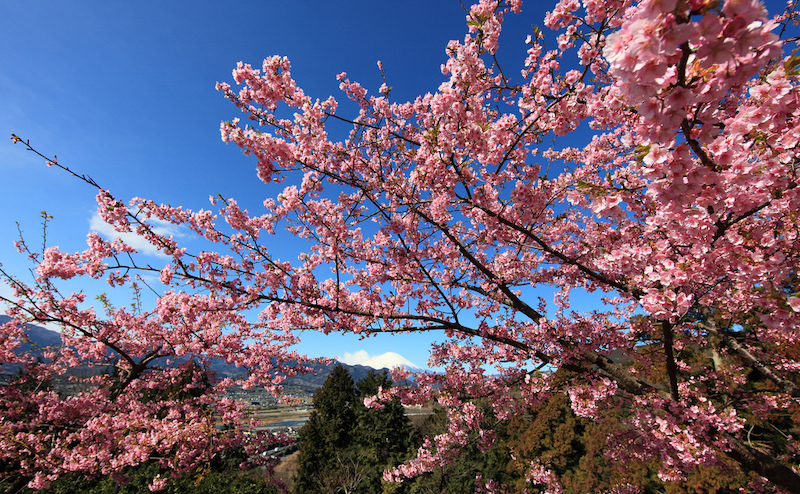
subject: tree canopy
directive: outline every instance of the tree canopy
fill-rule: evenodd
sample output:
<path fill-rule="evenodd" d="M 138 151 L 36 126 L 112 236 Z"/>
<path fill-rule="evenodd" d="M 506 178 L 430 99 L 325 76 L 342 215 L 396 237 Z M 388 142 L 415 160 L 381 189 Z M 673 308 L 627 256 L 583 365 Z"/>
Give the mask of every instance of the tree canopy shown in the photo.
<path fill-rule="evenodd" d="M 37 487 L 67 471 L 111 472 L 157 455 L 180 470 L 241 439 L 236 405 L 214 397 L 232 382 L 217 382 L 190 398 L 142 401 L 144 389 L 164 389 L 197 372 L 182 364 L 158 371 L 152 365 L 157 359 L 221 358 L 250 370 L 245 385 L 266 385 L 279 394 L 282 373 L 295 372 L 305 361 L 290 350 L 300 331 L 351 332 L 365 337 L 382 333 L 439 332 L 442 340 L 432 348 L 429 364 L 446 372 L 417 374 L 414 387 L 380 390 L 372 406 L 398 395 L 406 405 L 438 402 L 447 412 L 448 430 L 425 441 L 416 458 L 386 472 L 386 480 L 401 481 L 452 463 L 476 433 L 479 448 L 492 448 L 493 432 L 482 427 L 485 412 L 474 400 L 485 399 L 498 419 L 512 419 L 554 394 L 565 393 L 576 416 L 594 421 L 615 410 L 629 409 L 622 432 L 608 439 L 604 452 L 612 458 L 654 461 L 661 480 L 681 479 L 700 465 L 734 464 L 758 486 L 791 491 L 799 485 L 797 423 L 791 420 L 754 442 L 749 434 L 797 404 L 800 233 L 798 59 L 784 35 L 798 16 L 794 8 L 772 18 L 759 2 L 744 0 L 561 0 L 543 21 L 558 37 L 550 48 L 541 29 L 532 29 L 524 57 L 510 70 L 498 41 L 505 18 L 523 13 L 521 0 L 482 0 L 468 9 L 466 36 L 447 45 L 443 84 L 412 101 L 394 101 L 386 83 L 373 95 L 342 72 L 340 89 L 358 108 L 347 114 L 334 99 L 307 95 L 292 77 L 289 59 L 269 56 L 260 68 L 240 63 L 219 89 L 245 116 L 221 124 L 222 137 L 256 159 L 258 180 L 287 184 L 259 213 L 244 211 L 233 198 L 211 198 L 217 211 L 192 211 L 139 198 L 126 202 L 51 157 L 46 161 L 96 187 L 100 215 L 120 232 L 136 232 L 169 258 L 162 267 L 141 262 L 129 245 L 90 234 L 86 251 L 70 254 L 53 247 L 29 254 L 37 265 L 32 283 L 2 273 L 14 290 L 9 314 L 21 322 L 41 321 L 61 324 L 65 345 L 38 364 L 12 351 L 24 338 L 19 324 L 3 324 L 0 347 L 4 362 L 28 362 L 34 383 L 89 361 L 118 368 L 115 376 L 93 378 L 91 392 L 64 395 L 44 389 L 24 393 L 15 381 L 0 386 L 0 459 L 16 465 L 21 479 Z M 59 279 L 106 277 L 112 286 L 134 284 L 136 275 L 156 275 L 168 288 L 152 307 L 89 309 L 83 293 L 60 293 Z M 194 253 L 152 227 L 154 219 L 184 226 L 215 245 Z M 269 252 L 270 239 L 286 230 L 312 245 L 296 262 L 277 259 Z M 527 466 L 527 482 L 560 492 L 560 465 L 536 458 Z M 596 307 L 577 307 L 573 299 L 587 292 L 603 296 Z M 217 435 L 210 408 L 235 432 Z M 346 140 L 333 138 L 342 127 L 350 129 Z"/>
<path fill-rule="evenodd" d="M 395 466 L 407 457 L 412 443 L 412 431 L 402 405 L 396 397 L 378 409 L 365 407 L 364 400 L 392 387 L 393 383 L 384 372 L 379 374 L 373 370 L 355 385 L 346 368 L 340 365 L 333 369 L 324 384 L 313 396 L 313 410 L 308 421 L 299 432 L 299 467 L 295 481 L 295 492 L 299 494 L 312 493 L 345 493 L 378 494 L 382 492 L 381 474 L 384 469 Z"/>

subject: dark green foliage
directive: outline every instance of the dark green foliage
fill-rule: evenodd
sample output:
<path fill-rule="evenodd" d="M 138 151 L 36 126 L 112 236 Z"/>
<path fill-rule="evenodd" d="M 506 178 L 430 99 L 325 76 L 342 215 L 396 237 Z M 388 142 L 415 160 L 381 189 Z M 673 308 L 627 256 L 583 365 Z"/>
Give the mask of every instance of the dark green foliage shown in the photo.
<path fill-rule="evenodd" d="M 129 482 L 118 485 L 116 481 L 109 477 L 101 477 L 93 479 L 87 479 L 82 475 L 75 474 L 62 476 L 43 493 L 52 494 L 151 494 L 148 486 L 153 478 L 157 475 L 168 478 L 165 488 L 160 493 L 165 494 L 278 494 L 279 492 L 275 486 L 270 484 L 268 480 L 260 478 L 250 478 L 229 461 L 221 459 L 207 471 L 187 474 L 176 479 L 170 477 L 170 472 L 161 469 L 155 460 L 138 466 L 126 469 L 125 474 Z M 24 489 L 23 493 L 32 494 L 39 491 Z M 5 490 L 6 486 L 0 482 L 0 491 Z"/>
<path fill-rule="evenodd" d="M 412 445 L 412 438 L 411 429 L 403 406 L 398 398 L 394 398 L 390 402 L 384 403 L 383 409 L 368 409 L 363 406 L 357 407 L 358 426 L 357 431 L 357 442 L 373 452 L 378 463 L 386 464 L 390 461 L 404 455 Z M 391 388 L 393 384 L 385 370 L 380 374 L 372 371 L 363 379 L 357 383 L 357 389 L 360 402 L 363 405 L 364 398 L 376 395 L 381 388 L 385 390 Z"/>
<path fill-rule="evenodd" d="M 364 494 L 381 493 L 383 489 L 381 479 L 383 470 L 406 459 L 412 443 L 412 430 L 399 400 L 395 399 L 385 405 L 383 409 L 367 409 L 363 404 L 364 398 L 378 393 L 379 388 L 387 389 L 392 386 L 392 382 L 385 372 L 380 374 L 373 371 L 355 385 L 344 367 L 338 365 L 313 398 L 314 410 L 305 426 L 301 430 L 298 444 L 299 456 L 299 466 L 295 484 L 295 492 L 299 494 L 344 492 Z"/>
<path fill-rule="evenodd" d="M 390 402 L 384 403 L 382 409 L 369 409 L 363 406 L 364 398 L 376 395 L 380 389 L 390 389 L 393 383 L 385 370 L 381 373 L 372 371 L 356 385 L 361 406 L 357 408 L 358 425 L 357 426 L 356 443 L 362 455 L 372 467 L 359 486 L 359 493 L 382 493 L 382 472 L 387 468 L 395 466 L 406 459 L 413 446 L 413 433 L 403 406 L 398 398 L 393 398 Z"/>
<path fill-rule="evenodd" d="M 309 420 L 311 427 L 319 429 L 322 440 L 327 447 L 340 448 L 351 444 L 356 422 L 356 408 L 357 396 L 354 383 L 346 369 L 338 365 L 331 373 L 323 386 L 315 394 L 313 400 L 314 411 Z"/>
<path fill-rule="evenodd" d="M 506 444 L 507 436 L 505 423 L 492 419 L 491 414 L 487 414 L 489 423 L 484 423 L 485 427 L 492 426 L 497 439 L 488 451 L 482 451 L 478 448 L 477 437 L 461 449 L 461 454 L 452 465 L 437 468 L 431 472 L 405 482 L 408 494 L 451 494 L 475 492 L 476 480 L 479 476 L 484 482 L 491 480 L 502 483 L 513 484 L 513 478 L 508 471 L 508 466 L 511 459 L 510 451 Z M 447 417 L 442 409 L 436 409 L 434 413 L 419 425 L 421 435 L 432 437 L 445 431 L 447 427 Z M 482 407 L 488 412 L 488 407 Z"/>
<path fill-rule="evenodd" d="M 300 429 L 298 442 L 299 466 L 295 486 L 296 493 L 309 493 L 320 492 L 323 483 L 332 484 L 338 472 L 344 474 L 345 464 L 351 464 L 349 456 L 345 459 L 345 452 L 351 445 L 352 436 L 356 426 L 355 404 L 357 397 L 354 382 L 345 368 L 338 365 L 330 374 L 321 388 L 314 394 L 313 401 L 314 409 L 305 425 Z"/>

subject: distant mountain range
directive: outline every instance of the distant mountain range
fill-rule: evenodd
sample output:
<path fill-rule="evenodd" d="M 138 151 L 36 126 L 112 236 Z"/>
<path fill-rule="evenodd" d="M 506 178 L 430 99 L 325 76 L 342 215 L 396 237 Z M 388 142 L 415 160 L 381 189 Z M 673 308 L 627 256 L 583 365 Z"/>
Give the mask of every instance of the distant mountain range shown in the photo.
<path fill-rule="evenodd" d="M 43 347 L 56 345 L 60 345 L 61 341 L 60 333 L 27 323 L 26 328 L 30 342 L 37 347 Z M 24 343 L 19 350 L 21 352 L 31 351 L 32 347 L 30 343 Z M 4 315 L 0 315 L 0 325 L 4 324 L 12 320 L 11 317 Z"/>
<path fill-rule="evenodd" d="M 322 386 L 328 375 L 339 362 L 331 364 L 315 364 L 309 365 L 313 372 L 288 378 L 283 383 L 286 392 L 294 396 L 311 395 Z M 404 366 L 413 371 L 422 370 L 395 352 L 389 352 L 373 358 L 361 365 L 349 365 L 341 363 L 350 373 L 351 377 L 357 382 L 367 376 L 371 370 Z M 58 332 L 27 323 L 26 328 L 29 341 L 21 346 L 16 352 L 38 352 L 45 347 L 61 345 L 61 336 Z M 240 378 L 245 374 L 245 370 L 234 365 L 226 364 L 222 359 L 213 359 L 209 369 L 214 372 L 220 377 Z M 18 371 L 21 366 L 17 364 L 11 365 L 0 362 L 0 374 L 12 374 Z M 10 321 L 11 317 L 4 315 L 0 315 L 0 325 Z"/>

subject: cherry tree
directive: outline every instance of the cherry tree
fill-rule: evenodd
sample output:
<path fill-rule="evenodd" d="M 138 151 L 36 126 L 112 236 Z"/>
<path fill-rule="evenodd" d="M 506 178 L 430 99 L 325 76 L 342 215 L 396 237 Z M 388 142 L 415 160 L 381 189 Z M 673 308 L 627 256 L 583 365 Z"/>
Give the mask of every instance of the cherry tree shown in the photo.
<path fill-rule="evenodd" d="M 51 249 L 36 253 L 22 240 L 16 246 L 38 264 L 33 284 L 27 284 L 0 267 L 0 275 L 12 288 L 16 301 L 3 297 L 12 319 L 0 325 L 0 446 L 0 487 L 13 494 L 26 486 L 41 490 L 65 474 L 77 472 L 88 477 L 109 475 L 122 484 L 128 481 L 124 469 L 158 459 L 161 469 L 180 476 L 208 464 L 214 457 L 234 448 L 244 448 L 254 466 L 267 463 L 258 453 L 277 444 L 295 440 L 284 433 L 252 432 L 244 404 L 225 396 L 227 388 L 235 384 L 251 388 L 256 382 L 277 394 L 284 377 L 304 370 L 305 358 L 284 349 L 294 341 L 291 335 L 279 334 L 250 323 L 234 312 L 215 309 L 214 296 L 195 296 L 184 292 L 168 292 L 159 296 L 154 308 L 146 311 L 141 304 L 142 286 L 119 272 L 107 277 L 111 285 L 128 285 L 134 298 L 129 307 L 114 307 L 106 296 L 99 296 L 102 312 L 86 306 L 84 291 L 63 295 L 53 280 L 82 276 L 101 277 L 108 268 L 104 255 L 118 260 L 133 250 L 119 241 L 108 243 L 92 233 L 85 253 L 66 255 Z M 61 330 L 61 344 L 39 348 L 26 334 L 25 322 L 54 325 Z M 252 370 L 244 379 L 215 379 L 209 367 L 214 358 Z M 169 475 L 158 475 L 150 484 L 151 491 L 165 487 Z M 223 335 L 223 327 L 234 331 Z"/>
<path fill-rule="evenodd" d="M 113 430 L 153 430 L 140 455 L 177 447 L 161 438 L 178 433 L 198 444 L 179 461 L 192 463 L 214 435 L 195 428 L 192 412 L 167 407 L 165 426 L 144 420 L 165 402 L 141 403 L 142 390 L 190 371 L 184 366 L 158 373 L 136 371 L 162 355 L 219 357 L 250 370 L 246 384 L 274 386 L 300 357 L 289 352 L 299 329 L 361 334 L 435 332 L 442 335 L 428 362 L 447 371 L 416 375 L 416 387 L 380 393 L 372 405 L 395 394 L 407 404 L 438 402 L 448 411 L 449 431 L 426 440 L 417 457 L 384 475 L 397 482 L 451 462 L 469 440 L 487 448 L 494 439 L 473 399 L 490 397 L 494 417 L 507 420 L 555 393 L 568 393 L 575 414 L 601 421 L 604 411 L 625 408 L 628 430 L 608 440 L 610 459 L 658 460 L 662 481 L 678 480 L 695 467 L 731 460 L 753 478 L 753 487 L 791 491 L 799 485 L 800 443 L 788 431 L 776 442 L 753 441 L 750 432 L 798 405 L 800 210 L 798 57 L 785 54 L 784 30 L 795 20 L 794 8 L 773 19 L 757 1 L 663 0 L 561 0 L 543 22 L 558 34 L 555 48 L 546 49 L 544 32 L 534 29 L 527 40 L 527 56 L 512 73 L 500 69 L 498 43 L 504 18 L 522 11 L 520 0 L 482 0 L 468 10 L 468 35 L 447 45 L 446 80 L 435 91 L 408 102 L 393 102 L 386 84 L 375 95 L 340 73 L 340 88 L 358 109 L 343 116 L 335 99 L 310 98 L 293 80 L 288 59 L 270 56 L 259 69 L 242 63 L 232 72 L 235 85 L 219 83 L 218 88 L 246 117 L 221 124 L 221 137 L 256 158 L 258 179 L 288 184 L 276 198 L 265 199 L 262 213 L 252 215 L 231 198 L 211 198 L 218 212 L 185 210 L 138 198 L 124 203 L 86 177 L 76 175 L 98 188 L 99 214 L 120 232 L 136 232 L 170 258 L 163 268 L 136 262 L 129 246 L 90 235 L 88 250 L 73 255 L 50 247 L 39 256 L 34 287 L 12 279 L 18 297 L 11 314 L 20 321 L 56 321 L 68 328 L 67 342 L 47 370 L 116 354 L 125 379 L 114 385 L 98 381 L 109 415 L 87 413 L 77 434 L 90 433 L 101 415 Z M 80 408 L 69 399 L 42 392 L 30 396 L 43 417 L 14 423 L 14 437 L 3 421 L 3 456 L 40 480 L 66 470 L 111 471 L 127 461 L 118 441 L 90 443 L 103 456 L 88 466 L 89 451 L 66 430 L 56 433 L 59 410 Z M 155 273 L 170 288 L 150 311 L 114 309 L 101 316 L 84 307 L 82 294 L 60 295 L 54 281 L 79 276 L 106 277 L 111 285 L 130 285 L 135 274 Z M 150 227 L 154 219 L 185 226 L 217 247 L 193 253 Z M 279 259 L 269 252 L 269 238 L 287 231 L 312 245 L 294 262 Z M 559 493 L 559 481 L 545 463 L 528 464 L 528 480 Z M 595 307 L 572 307 L 573 297 L 588 292 L 603 298 Z M 21 338 L 19 325 L 3 325 L 3 350 Z M 15 388 L 3 387 L 4 415 Z M 249 323 L 242 314 L 258 310 L 258 323 Z M 346 140 L 332 138 L 344 125 L 350 129 Z M 578 378 L 560 379 L 559 368 Z M 59 445 L 45 453 L 47 440 Z"/>

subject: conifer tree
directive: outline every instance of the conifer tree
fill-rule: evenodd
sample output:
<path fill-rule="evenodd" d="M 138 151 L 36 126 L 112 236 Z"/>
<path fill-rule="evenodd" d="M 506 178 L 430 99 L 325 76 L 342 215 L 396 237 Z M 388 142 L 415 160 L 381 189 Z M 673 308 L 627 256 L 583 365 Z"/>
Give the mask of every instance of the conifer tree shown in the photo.
<path fill-rule="evenodd" d="M 333 488 L 335 474 L 340 473 L 343 469 L 336 466 L 337 459 L 344 462 L 345 451 L 352 443 L 352 433 L 356 427 L 355 407 L 357 399 L 354 381 L 346 369 L 339 365 L 333 369 L 323 385 L 313 396 L 313 410 L 308 421 L 301 429 L 298 443 L 299 457 L 299 467 L 295 484 L 295 490 L 298 494 L 321 492 L 323 486 Z"/>
<path fill-rule="evenodd" d="M 298 494 L 315 492 L 377 494 L 382 492 L 382 474 L 384 469 L 393 467 L 405 460 L 413 441 L 412 429 L 405 415 L 403 406 L 396 397 L 377 408 L 366 408 L 364 400 L 392 387 L 393 383 L 386 372 L 370 371 L 366 377 L 355 384 L 346 369 L 340 365 L 335 368 L 313 398 L 314 410 L 305 426 L 301 429 L 298 447 L 300 454 L 295 490 Z"/>
<path fill-rule="evenodd" d="M 379 408 L 368 408 L 363 405 L 365 399 L 393 387 L 393 383 L 385 369 L 380 373 L 372 370 L 356 384 L 361 406 L 357 408 L 358 424 L 356 441 L 364 459 L 371 465 L 366 479 L 361 483 L 359 492 L 368 493 L 382 493 L 381 480 L 383 470 L 395 466 L 407 458 L 405 457 L 412 448 L 413 438 L 413 430 L 405 414 L 405 410 L 399 398 L 393 397 L 390 401 L 382 403 Z"/>

